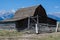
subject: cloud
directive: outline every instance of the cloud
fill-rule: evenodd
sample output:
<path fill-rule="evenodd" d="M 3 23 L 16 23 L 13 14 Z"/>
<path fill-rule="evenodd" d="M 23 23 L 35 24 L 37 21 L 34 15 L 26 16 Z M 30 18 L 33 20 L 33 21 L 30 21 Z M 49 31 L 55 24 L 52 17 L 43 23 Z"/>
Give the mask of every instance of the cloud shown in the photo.
<path fill-rule="evenodd" d="M 15 10 L 10 10 L 13 12 L 15 12 Z"/>
<path fill-rule="evenodd" d="M 60 8 L 59 6 L 54 6 L 54 8 L 57 8 L 55 9 Z"/>
<path fill-rule="evenodd" d="M 7 11 L 5 10 L 1 10 L 0 13 L 0 19 L 4 19 L 2 20 L 13 18 L 15 14 L 15 10 L 11 10 Z"/>
<path fill-rule="evenodd" d="M 50 13 L 50 14 L 60 18 L 60 12 L 53 12 L 55 13 Z"/>
<path fill-rule="evenodd" d="M 10 13 L 12 12 L 13 13 L 17 12 L 16 11 L 12 9 L 12 10 L 7 11 Z"/>

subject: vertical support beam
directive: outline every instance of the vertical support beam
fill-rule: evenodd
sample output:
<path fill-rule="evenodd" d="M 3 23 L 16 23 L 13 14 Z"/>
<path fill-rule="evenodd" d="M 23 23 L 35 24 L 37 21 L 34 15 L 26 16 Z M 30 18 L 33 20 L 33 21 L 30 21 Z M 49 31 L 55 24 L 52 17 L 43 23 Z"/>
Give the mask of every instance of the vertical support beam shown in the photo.
<path fill-rule="evenodd" d="M 38 14 L 37 17 L 37 23 L 35 24 L 36 28 L 36 32 L 38 35 Z"/>
<path fill-rule="evenodd" d="M 38 14 L 37 16 L 37 26 L 38 24 Z"/>
<path fill-rule="evenodd" d="M 28 30 L 30 26 L 30 17 L 28 17 Z"/>
<path fill-rule="evenodd" d="M 35 24 L 36 32 L 37 35 L 38 33 L 38 24 Z"/>
<path fill-rule="evenodd" d="M 59 23 L 58 21 L 56 27 L 56 33 L 58 31 L 58 27 Z"/>

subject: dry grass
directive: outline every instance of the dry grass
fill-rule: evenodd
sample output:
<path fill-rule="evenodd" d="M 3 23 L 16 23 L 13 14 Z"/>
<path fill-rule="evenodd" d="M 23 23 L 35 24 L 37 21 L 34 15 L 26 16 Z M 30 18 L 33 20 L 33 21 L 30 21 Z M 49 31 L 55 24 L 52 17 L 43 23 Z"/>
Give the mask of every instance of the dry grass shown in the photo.
<path fill-rule="evenodd" d="M 0 30 L 0 36 L 17 36 L 22 34 L 22 32 L 12 31 L 4 30 Z"/>
<path fill-rule="evenodd" d="M 24 34 L 23 32 L 11 31 L 0 30 L 0 40 L 60 40 L 60 32 L 54 33 L 50 33 L 40 34 L 36 35 L 38 34 Z"/>

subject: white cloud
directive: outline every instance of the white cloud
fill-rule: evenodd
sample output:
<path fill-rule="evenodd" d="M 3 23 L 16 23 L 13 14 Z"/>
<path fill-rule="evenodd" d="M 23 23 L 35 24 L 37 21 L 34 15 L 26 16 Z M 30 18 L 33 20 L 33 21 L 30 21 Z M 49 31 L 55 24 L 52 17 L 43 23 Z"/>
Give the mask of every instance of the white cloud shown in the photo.
<path fill-rule="evenodd" d="M 0 12 L 0 16 L 6 13 L 6 10 L 1 10 Z"/>
<path fill-rule="evenodd" d="M 26 8 L 24 6 L 21 8 Z"/>
<path fill-rule="evenodd" d="M 13 12 L 15 12 L 15 10 L 10 10 Z"/>
<path fill-rule="evenodd" d="M 52 12 L 54 13 L 50 13 L 50 15 L 53 15 L 57 17 L 60 17 L 60 12 Z"/>
<path fill-rule="evenodd" d="M 55 9 L 60 8 L 59 6 L 54 6 L 54 8 L 57 8 Z"/>
<path fill-rule="evenodd" d="M 17 11 L 13 9 L 8 10 L 7 12 L 11 13 L 15 13 Z"/>
<path fill-rule="evenodd" d="M 16 11 L 14 10 L 10 10 L 8 11 L 4 10 L 0 10 L 0 16 L 4 15 L 5 14 L 12 14 L 10 13 L 15 14 Z"/>

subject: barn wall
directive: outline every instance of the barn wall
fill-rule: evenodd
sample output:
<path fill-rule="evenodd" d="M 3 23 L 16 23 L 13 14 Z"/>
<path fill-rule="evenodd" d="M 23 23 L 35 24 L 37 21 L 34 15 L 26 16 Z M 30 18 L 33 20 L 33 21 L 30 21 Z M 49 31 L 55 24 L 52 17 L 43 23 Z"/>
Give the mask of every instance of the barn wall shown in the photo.
<path fill-rule="evenodd" d="M 39 17 L 38 16 L 39 23 L 46 23 L 54 25 L 56 25 L 56 20 L 49 18 L 48 18 L 45 10 L 41 5 L 39 6 L 35 9 L 35 11 L 33 17 L 38 15 Z M 16 28 L 18 31 L 26 29 L 28 26 L 27 27 L 28 23 L 28 18 L 24 18 L 24 19 L 16 21 Z M 33 22 L 32 20 L 31 22 Z"/>
<path fill-rule="evenodd" d="M 0 22 L 0 30 L 15 30 L 15 22 Z"/>
<path fill-rule="evenodd" d="M 40 5 L 40 6 L 37 7 L 35 11 L 34 16 L 38 15 L 39 16 L 38 20 L 39 18 L 39 23 L 46 23 L 54 25 L 56 25 L 56 20 L 53 19 L 48 17 L 44 8 Z"/>
<path fill-rule="evenodd" d="M 16 26 L 16 29 L 19 31 L 23 30 L 27 28 L 28 22 L 27 23 L 28 19 L 29 18 L 24 18 L 26 19 L 19 20 L 15 22 Z"/>
<path fill-rule="evenodd" d="M 56 25 L 57 23 L 57 21 L 51 18 L 47 18 L 47 23 L 52 25 Z"/>
<path fill-rule="evenodd" d="M 37 7 L 35 11 L 34 16 L 38 15 L 40 17 L 38 18 L 40 23 L 46 23 L 48 22 L 44 20 L 47 20 L 47 17 L 45 9 L 41 6 L 41 5 Z"/>

